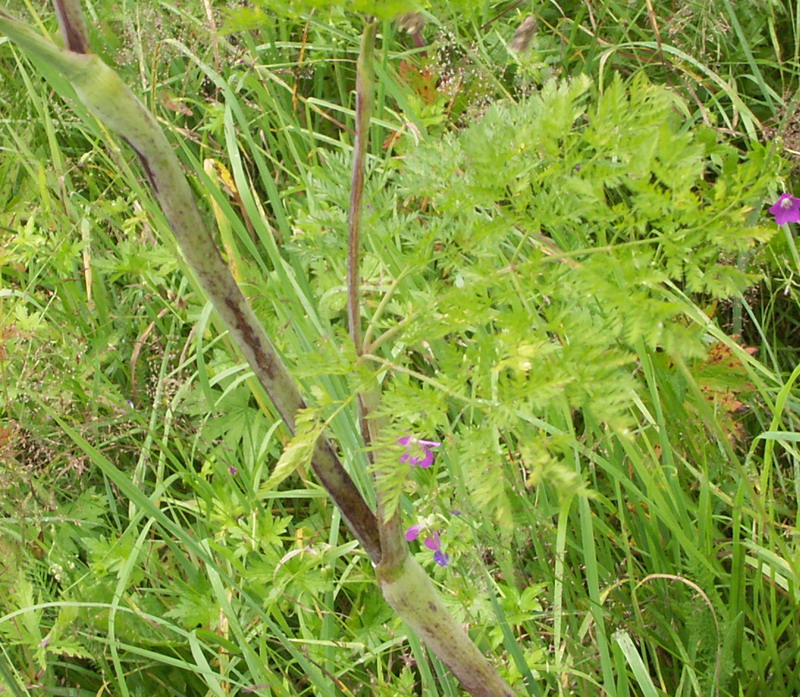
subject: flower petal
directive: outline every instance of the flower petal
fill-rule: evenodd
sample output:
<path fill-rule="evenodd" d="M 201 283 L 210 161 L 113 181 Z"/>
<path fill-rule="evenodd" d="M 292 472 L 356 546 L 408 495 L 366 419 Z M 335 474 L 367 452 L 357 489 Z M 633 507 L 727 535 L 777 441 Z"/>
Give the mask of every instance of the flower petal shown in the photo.
<path fill-rule="evenodd" d="M 439 566 L 446 567 L 449 563 L 450 559 L 449 555 L 441 551 L 436 551 L 434 554 L 434 559 Z"/>
<path fill-rule="evenodd" d="M 783 225 L 792 222 L 800 222 L 800 198 L 794 196 L 785 192 L 779 198 L 768 210 L 775 218 L 776 224 Z"/>
<path fill-rule="evenodd" d="M 424 450 L 425 454 L 423 458 L 417 459 L 415 463 L 422 468 L 428 469 L 432 465 L 434 458 L 433 452 L 426 447 Z"/>
<path fill-rule="evenodd" d="M 441 543 L 440 536 L 438 532 L 434 532 L 431 536 L 425 537 L 424 544 L 428 549 L 436 551 L 441 549 Z"/>
<path fill-rule="evenodd" d="M 419 466 L 423 468 L 429 468 L 433 462 L 434 456 L 430 448 L 441 446 L 441 442 L 421 440 L 408 435 L 397 439 L 396 443 L 405 446 L 407 451 L 400 456 L 400 462 L 408 464 L 410 466 Z M 420 457 L 417 455 L 421 449 L 424 454 Z"/>
<path fill-rule="evenodd" d="M 415 540 L 418 536 L 422 528 L 422 525 L 414 525 L 409 527 L 405 534 L 405 538 L 408 542 Z"/>

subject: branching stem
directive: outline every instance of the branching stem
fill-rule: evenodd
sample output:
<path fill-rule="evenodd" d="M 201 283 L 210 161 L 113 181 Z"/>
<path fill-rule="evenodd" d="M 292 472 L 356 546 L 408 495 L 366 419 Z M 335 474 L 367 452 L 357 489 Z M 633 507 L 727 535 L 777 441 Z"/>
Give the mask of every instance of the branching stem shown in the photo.
<path fill-rule="evenodd" d="M 359 356 L 363 350 L 361 331 L 360 282 L 360 254 L 366 157 L 374 91 L 373 57 L 377 23 L 374 18 L 368 18 L 364 27 L 357 65 L 356 92 L 356 126 L 349 215 L 348 266 L 348 311 L 349 333 Z M 408 554 L 408 546 L 403 538 L 399 510 L 389 514 L 384 505 L 384 497 L 378 484 L 376 488 L 376 511 L 381 547 L 381 566 L 392 568 L 401 564 Z M 381 443 L 386 432 L 384 419 L 375 416 L 380 404 L 380 393 L 377 383 L 371 389 L 359 395 L 358 401 L 360 429 L 371 461 L 375 466 L 376 446 Z M 378 469 L 376 479 L 380 480 L 381 474 Z"/>
<path fill-rule="evenodd" d="M 186 261 L 287 426 L 293 433 L 297 411 L 305 406 L 297 386 L 223 260 L 199 210 L 193 194 L 174 151 L 155 120 L 115 72 L 97 56 L 89 53 L 79 0 L 54 0 L 66 45 L 64 50 L 0 9 L 0 31 L 65 76 L 89 110 L 130 145 L 138 157 Z M 443 660 L 474 697 L 514 697 L 513 691 L 506 685 L 448 610 L 430 579 L 410 555 L 401 530 L 399 511 L 387 515 L 378 486 L 378 515 L 373 514 L 324 435 L 317 440 L 311 466 L 376 567 L 378 580 L 387 603 L 422 637 L 430 649 Z M 348 310 L 351 337 L 360 357 L 386 363 L 376 356 L 364 354 L 360 334 L 359 251 L 364 172 L 373 87 L 372 58 L 377 25 L 371 18 L 365 26 L 358 63 L 356 135 L 350 214 L 348 274 Z M 381 401 L 377 383 L 360 397 L 362 434 L 371 454 L 385 432 L 381 418 L 375 418 Z"/>

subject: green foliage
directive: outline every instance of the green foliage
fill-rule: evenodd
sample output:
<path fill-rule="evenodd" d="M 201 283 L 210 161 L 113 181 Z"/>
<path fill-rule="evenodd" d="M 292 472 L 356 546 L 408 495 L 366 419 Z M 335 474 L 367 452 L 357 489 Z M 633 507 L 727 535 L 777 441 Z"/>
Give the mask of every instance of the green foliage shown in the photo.
<path fill-rule="evenodd" d="M 797 22 L 789 3 L 765 3 L 749 13 L 721 0 L 674 7 L 620 1 L 548 3 L 534 8 L 538 29 L 526 54 L 512 55 L 507 44 L 529 7 L 470 2 L 429 3 L 423 35 L 430 62 L 410 56 L 410 40 L 387 20 L 377 95 L 380 123 L 373 126 L 364 243 L 364 325 L 370 329 L 371 356 L 358 363 L 344 329 L 344 260 L 354 55 L 364 14 L 403 7 L 314 3 L 251 3 L 253 32 L 222 38 L 205 25 L 201 4 L 152 2 L 131 22 L 111 0 L 99 0 L 94 40 L 157 107 L 164 93 L 178 96 L 194 115 L 160 109 L 205 206 L 214 196 L 232 230 L 244 286 L 303 385 L 309 405 L 308 434 L 324 421 L 368 491 L 353 410 L 354 392 L 378 376 L 383 386 L 381 414 L 391 420 L 386 446 L 404 434 L 444 441 L 430 470 L 408 469 L 387 446 L 383 481 L 407 524 L 421 522 L 438 531 L 452 564 L 440 569 L 422 545 L 416 553 L 483 650 L 501 655 L 500 669 L 521 695 L 532 672 L 551 691 L 627 695 L 655 684 L 658 694 L 795 695 L 800 688 L 796 663 L 799 609 L 792 532 L 797 527 L 796 444 L 752 437 L 798 430 L 796 387 L 788 375 L 797 364 L 796 252 L 791 228 L 761 247 L 772 228 L 760 215 L 784 168 L 769 149 L 743 140 L 742 131 L 773 137 L 769 92 L 788 94 L 796 87 Z M 229 344 L 210 328 L 210 312 L 178 272 L 130 154 L 105 147 L 5 43 L 0 61 L 2 211 L 0 369 L 4 411 L 0 425 L 0 676 L 18 686 L 38 685 L 54 694 L 79 685 L 86 693 L 207 695 L 259 692 L 272 695 L 455 695 L 458 689 L 398 622 L 375 589 L 373 572 L 302 465 L 276 486 L 265 486 L 278 463 L 303 465 L 308 438 L 288 439 Z M 201 165 L 205 156 L 227 163 L 237 190 L 211 191 Z M 672 87 L 608 78 L 610 66 Z M 53 417 L 70 426 L 84 445 L 68 437 Z M 532 95 L 514 106 L 508 95 Z"/>
<path fill-rule="evenodd" d="M 381 354 L 395 366 L 395 380 L 384 383 L 384 410 L 398 425 L 398 432 L 434 433 L 444 421 L 442 410 L 468 407 L 453 435 L 474 503 L 510 531 L 513 516 L 505 490 L 504 461 L 520 449 L 536 457 L 528 424 L 556 409 L 582 409 L 586 417 L 621 431 L 632 426 L 634 404 L 644 385 L 635 376 L 639 350 L 664 351 L 673 361 L 695 360 L 704 354 L 703 330 L 688 320 L 686 307 L 673 288 L 719 300 L 742 292 L 758 278 L 736 267 L 738 255 L 771 236 L 772 227 L 751 223 L 752 213 L 774 181 L 760 147 L 745 157 L 703 129 L 689 129 L 678 114 L 686 109 L 674 94 L 639 77 L 627 84 L 618 80 L 597 95 L 588 77 L 562 83 L 552 82 L 519 105 L 498 104 L 467 130 L 424 145 L 406 158 L 395 197 L 384 189 L 370 192 L 370 239 L 363 264 L 366 288 L 394 288 L 383 315 L 366 319 L 386 330 L 402 325 L 399 344 Z M 331 159 L 325 177 L 320 172 L 309 212 L 299 222 L 293 242 L 320 299 L 340 290 L 344 270 L 345 210 L 344 161 Z M 383 485 L 394 502 L 403 484 L 402 466 L 387 459 Z M 328 307 L 331 318 L 342 314 L 342 304 Z"/>
<path fill-rule="evenodd" d="M 295 18 L 303 13 L 318 11 L 340 14 L 345 11 L 386 19 L 393 19 L 403 13 L 416 9 L 417 3 L 412 0 L 348 0 L 344 2 L 340 0 L 256 0 L 251 6 L 230 10 L 226 19 L 225 31 L 234 32 L 251 30 L 274 24 L 278 19 L 278 15 Z"/>

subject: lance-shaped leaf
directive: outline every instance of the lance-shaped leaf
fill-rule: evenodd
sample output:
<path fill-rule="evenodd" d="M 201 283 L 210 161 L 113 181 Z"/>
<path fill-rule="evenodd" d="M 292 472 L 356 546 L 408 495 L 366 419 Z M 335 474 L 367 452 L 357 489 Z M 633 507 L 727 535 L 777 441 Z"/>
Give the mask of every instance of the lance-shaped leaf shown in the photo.
<path fill-rule="evenodd" d="M 285 447 L 269 478 L 261 487 L 260 494 L 275 488 L 298 468 L 307 466 L 312 460 L 317 440 L 322 436 L 325 425 L 316 420 L 317 409 L 304 409 L 298 413 L 295 433 L 290 441 Z"/>

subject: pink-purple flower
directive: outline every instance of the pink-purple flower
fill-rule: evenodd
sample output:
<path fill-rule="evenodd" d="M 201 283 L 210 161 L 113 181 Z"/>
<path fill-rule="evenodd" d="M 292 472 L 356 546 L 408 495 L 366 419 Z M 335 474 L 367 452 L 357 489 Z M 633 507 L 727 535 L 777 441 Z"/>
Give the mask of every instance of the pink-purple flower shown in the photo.
<path fill-rule="evenodd" d="M 776 224 L 783 225 L 792 222 L 796 223 L 800 222 L 800 198 L 794 196 L 788 193 L 784 193 L 779 197 L 778 201 L 769 208 L 769 212 L 774 215 Z"/>
<path fill-rule="evenodd" d="M 443 567 L 447 566 L 450 560 L 449 555 L 442 551 L 440 534 L 436 531 L 434 531 L 424 539 L 423 545 L 434 552 L 434 559 L 436 563 Z M 412 525 L 406 532 L 405 537 L 408 542 L 417 539 L 423 527 L 422 525 Z"/>
<path fill-rule="evenodd" d="M 406 452 L 400 458 L 400 462 L 406 463 L 412 466 L 418 466 L 422 468 L 428 468 L 432 465 L 434 458 L 434 454 L 430 448 L 441 446 L 441 442 L 437 442 L 418 439 L 409 435 L 398 439 L 397 443 L 406 447 Z M 422 457 L 418 456 L 422 450 Z"/>

